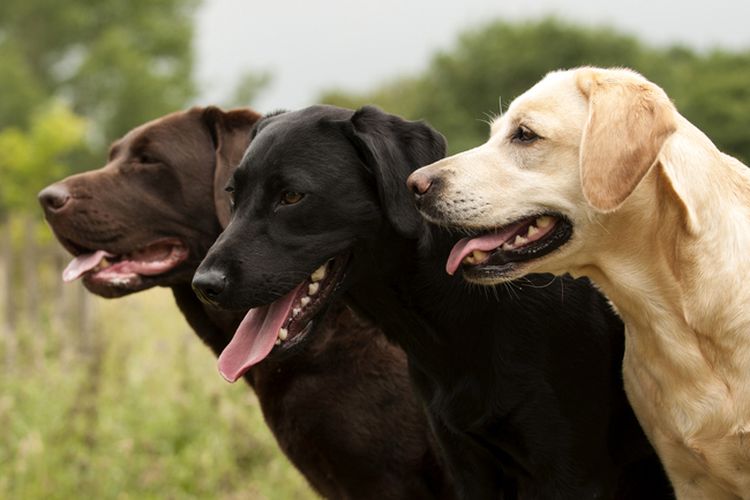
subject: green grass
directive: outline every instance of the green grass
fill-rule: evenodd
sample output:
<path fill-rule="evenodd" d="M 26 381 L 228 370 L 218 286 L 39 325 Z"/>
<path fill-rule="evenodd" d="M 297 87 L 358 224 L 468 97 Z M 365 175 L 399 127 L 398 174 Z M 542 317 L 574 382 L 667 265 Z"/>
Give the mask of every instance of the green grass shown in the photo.
<path fill-rule="evenodd" d="M 45 324 L 35 329 L 24 327 L 18 332 L 20 348 L 14 366 L 0 365 L 0 499 L 64 499 L 81 498 L 116 499 L 293 499 L 316 498 L 304 480 L 282 455 L 265 425 L 255 396 L 244 383 L 226 384 L 217 373 L 214 357 L 190 330 L 179 313 L 168 290 L 159 289 L 116 300 L 93 299 L 93 329 L 91 341 L 81 349 L 69 347 L 81 342 L 74 332 L 57 332 Z M 35 359 L 25 347 L 41 336 L 51 347 Z"/>

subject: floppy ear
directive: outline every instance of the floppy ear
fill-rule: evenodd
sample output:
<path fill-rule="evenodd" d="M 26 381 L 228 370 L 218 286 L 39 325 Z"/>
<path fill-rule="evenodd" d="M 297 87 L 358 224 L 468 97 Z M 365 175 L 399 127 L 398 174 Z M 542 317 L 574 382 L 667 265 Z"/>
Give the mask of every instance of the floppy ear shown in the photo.
<path fill-rule="evenodd" d="M 581 180 L 584 196 L 590 205 L 603 212 L 615 210 L 627 199 L 656 161 L 665 141 L 676 129 L 675 110 L 667 95 L 658 87 L 633 72 L 622 70 L 601 71 L 593 69 L 582 69 L 577 76 L 578 87 L 589 100 L 589 115 L 583 134 L 580 153 Z"/>
<path fill-rule="evenodd" d="M 417 211 L 411 194 L 406 184 L 407 177 L 416 169 L 439 160 L 445 156 L 446 142 L 442 135 L 422 121 L 408 121 L 394 115 L 388 114 L 373 106 L 364 106 L 355 112 L 345 127 L 366 166 L 374 175 L 381 204 L 388 219 L 399 233 L 408 237 L 417 237 L 423 220 Z"/>
<path fill-rule="evenodd" d="M 209 106 L 203 110 L 202 117 L 211 135 L 215 149 L 215 165 L 213 187 L 213 195 L 216 214 L 222 227 L 226 227 L 230 218 L 229 196 L 224 189 L 235 168 L 240 162 L 250 140 L 250 133 L 253 126 L 259 119 L 260 115 L 254 111 L 244 108 L 230 110 L 226 112 L 217 107 Z"/>

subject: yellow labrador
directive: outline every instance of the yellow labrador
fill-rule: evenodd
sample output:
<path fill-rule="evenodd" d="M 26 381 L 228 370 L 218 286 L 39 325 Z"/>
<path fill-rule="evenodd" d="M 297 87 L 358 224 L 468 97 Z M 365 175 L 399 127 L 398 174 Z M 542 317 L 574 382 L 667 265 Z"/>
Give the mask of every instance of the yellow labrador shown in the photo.
<path fill-rule="evenodd" d="M 750 343 L 750 171 L 741 162 L 720 152 L 702 132 L 680 115 L 662 89 L 631 70 L 587 68 L 552 73 L 513 102 L 505 114 L 492 123 L 491 137 L 485 144 L 416 171 L 409 180 L 423 214 L 433 222 L 459 228 L 473 235 L 457 243 L 446 266 L 450 274 L 460 269 L 467 280 L 489 285 L 536 272 L 590 276 L 606 294 L 626 322 L 626 350 L 623 368 L 627 392 L 641 422 L 660 455 L 680 499 L 750 498 Z"/>

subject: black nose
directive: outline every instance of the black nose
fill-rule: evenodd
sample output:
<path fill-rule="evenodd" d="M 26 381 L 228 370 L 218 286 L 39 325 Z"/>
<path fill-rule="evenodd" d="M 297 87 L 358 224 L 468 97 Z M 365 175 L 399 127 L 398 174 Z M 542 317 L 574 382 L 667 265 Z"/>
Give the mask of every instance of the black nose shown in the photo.
<path fill-rule="evenodd" d="M 407 180 L 407 184 L 410 190 L 418 197 L 425 195 L 428 192 L 435 182 L 434 178 L 430 174 L 418 171 L 411 174 Z"/>
<path fill-rule="evenodd" d="M 225 274 L 219 271 L 212 270 L 204 271 L 199 270 L 195 275 L 192 281 L 192 286 L 195 292 L 202 301 L 210 304 L 215 305 L 226 287 L 227 279 Z"/>
<path fill-rule="evenodd" d="M 64 185 L 60 184 L 52 184 L 39 192 L 38 197 L 40 203 L 46 212 L 52 212 L 60 211 L 67 204 L 70 199 L 70 193 Z"/>

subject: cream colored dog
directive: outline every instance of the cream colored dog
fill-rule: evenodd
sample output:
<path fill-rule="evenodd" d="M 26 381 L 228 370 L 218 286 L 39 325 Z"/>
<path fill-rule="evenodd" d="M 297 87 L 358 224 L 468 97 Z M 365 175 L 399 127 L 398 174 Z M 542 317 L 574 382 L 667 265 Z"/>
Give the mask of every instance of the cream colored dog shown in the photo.
<path fill-rule="evenodd" d="M 466 279 L 483 284 L 499 283 L 536 271 L 589 276 L 611 300 L 626 323 L 626 350 L 623 368 L 627 392 L 640 421 L 660 455 L 680 499 L 750 498 L 750 241 L 750 171 L 737 160 L 721 153 L 703 133 L 681 116 L 661 89 L 631 70 L 582 68 L 552 73 L 513 102 L 505 114 L 493 122 L 490 138 L 485 144 L 418 170 L 408 179 L 423 214 L 431 221 L 477 234 L 456 244 L 446 266 L 450 274 L 461 268 Z"/>

